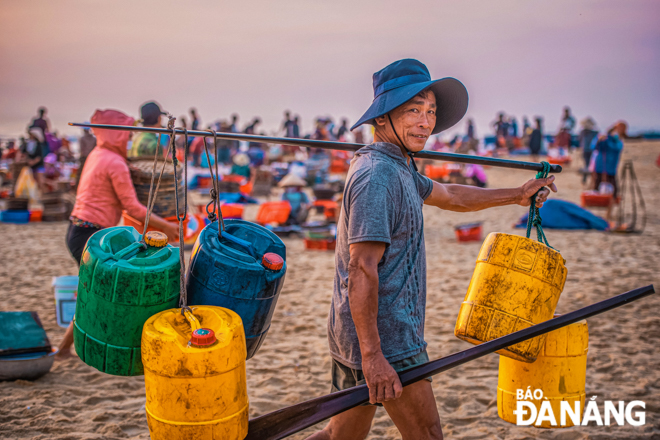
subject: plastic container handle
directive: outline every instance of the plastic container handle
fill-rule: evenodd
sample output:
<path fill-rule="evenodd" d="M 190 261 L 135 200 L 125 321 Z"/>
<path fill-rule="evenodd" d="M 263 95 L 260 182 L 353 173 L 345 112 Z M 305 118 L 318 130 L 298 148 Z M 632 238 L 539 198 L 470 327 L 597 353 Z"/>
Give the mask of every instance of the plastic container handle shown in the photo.
<path fill-rule="evenodd" d="M 251 243 L 248 241 L 241 239 L 230 234 L 225 231 L 223 231 L 220 237 L 225 239 L 245 249 L 250 256 L 257 259 L 255 251 Z"/>
<path fill-rule="evenodd" d="M 143 248 L 143 244 L 139 242 L 135 242 L 113 255 L 111 258 L 118 261 L 123 259 L 127 260 L 135 256 Z"/>
<path fill-rule="evenodd" d="M 191 327 L 191 331 L 195 332 L 193 331 L 200 329 L 201 327 L 198 320 L 197 319 L 189 308 L 185 308 L 181 311 L 183 311 L 184 316 L 187 320 L 189 323 Z"/>

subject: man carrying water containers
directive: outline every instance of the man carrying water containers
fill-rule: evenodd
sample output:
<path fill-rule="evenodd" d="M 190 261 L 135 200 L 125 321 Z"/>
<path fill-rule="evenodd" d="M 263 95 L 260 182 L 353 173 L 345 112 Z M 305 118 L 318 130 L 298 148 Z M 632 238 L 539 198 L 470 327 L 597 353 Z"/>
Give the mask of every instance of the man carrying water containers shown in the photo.
<path fill-rule="evenodd" d="M 454 126 L 464 115 L 468 104 L 468 94 L 462 83 L 452 77 L 432 81 L 425 65 L 416 60 L 404 59 L 393 63 L 373 75 L 374 102 L 353 128 L 369 123 L 375 127 L 374 143 L 359 150 L 353 160 L 347 177 L 337 235 L 335 284 L 328 322 L 329 345 L 332 358 L 332 390 L 336 391 L 367 383 L 370 395 L 370 403 L 334 416 L 324 430 L 312 435 L 310 439 L 364 439 L 368 434 L 377 405 L 383 405 L 405 439 L 442 439 L 442 430 L 429 378 L 403 388 L 396 373 L 428 361 L 424 331 L 426 295 L 426 260 L 423 229 L 422 205 L 426 204 L 447 210 L 465 212 L 512 204 L 529 206 L 531 197 L 540 190 L 535 203 L 540 207 L 549 195 L 549 188 L 556 192 L 554 177 L 530 180 L 516 189 L 490 189 L 437 183 L 419 174 L 411 155 L 422 150 L 429 136 Z"/>

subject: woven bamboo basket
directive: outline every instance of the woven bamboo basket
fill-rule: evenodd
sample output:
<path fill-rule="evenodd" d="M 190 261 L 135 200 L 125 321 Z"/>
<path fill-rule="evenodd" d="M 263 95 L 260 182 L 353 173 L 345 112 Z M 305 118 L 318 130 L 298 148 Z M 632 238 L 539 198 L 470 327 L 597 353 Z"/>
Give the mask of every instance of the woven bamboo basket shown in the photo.
<path fill-rule="evenodd" d="M 176 215 L 176 201 L 174 177 L 174 168 L 172 163 L 166 163 L 159 188 L 154 204 L 153 213 L 163 217 L 171 217 Z M 153 157 L 128 158 L 131 176 L 137 195 L 139 201 L 146 206 L 148 202 L 152 176 L 153 166 Z M 182 177 L 183 168 L 179 165 L 177 168 L 179 199 L 179 206 L 182 211 L 184 209 L 183 204 L 184 191 Z M 160 158 L 156 167 L 156 173 L 154 181 L 154 191 L 163 163 Z"/>

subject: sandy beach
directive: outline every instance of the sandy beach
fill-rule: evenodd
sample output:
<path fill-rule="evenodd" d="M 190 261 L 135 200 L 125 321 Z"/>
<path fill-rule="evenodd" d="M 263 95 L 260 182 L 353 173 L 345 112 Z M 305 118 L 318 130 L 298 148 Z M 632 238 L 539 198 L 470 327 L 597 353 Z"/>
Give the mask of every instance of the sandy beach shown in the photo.
<path fill-rule="evenodd" d="M 591 426 L 552 430 L 518 427 L 498 418 L 496 396 L 499 356 L 493 354 L 434 377 L 433 387 L 446 439 L 660 439 L 660 296 L 656 295 L 588 320 L 590 337 L 587 373 L 587 396 L 598 396 L 597 400 L 643 400 L 646 404 L 646 426 Z M 287 239 L 288 273 L 267 340 L 247 366 L 251 418 L 330 392 L 330 358 L 327 346 L 326 325 L 334 274 L 334 253 L 304 250 L 302 239 Z M 148 439 L 143 377 L 111 377 L 95 370 L 74 357 L 56 364 L 50 373 L 37 381 L 0 382 L 0 439 Z M 625 145 L 623 160 L 633 159 L 648 210 L 646 229 L 641 236 L 599 232 L 546 230 L 550 244 L 560 250 L 566 261 L 569 275 L 556 312 L 567 312 L 650 283 L 660 290 L 660 196 L 657 191 L 660 173 L 654 162 L 660 152 L 660 142 L 631 142 Z M 524 207 L 512 206 L 471 213 L 455 213 L 424 207 L 428 274 L 426 339 L 432 360 L 471 347 L 453 336 L 454 324 L 473 270 L 480 243 L 459 244 L 455 239 L 454 225 L 483 220 L 485 233 L 497 231 L 523 235 L 525 231 L 511 227 L 526 211 Z M 20 225 L 0 224 L 2 311 L 37 311 L 53 344 L 58 344 L 65 331 L 56 324 L 51 277 L 77 274 L 77 267 L 64 242 L 66 222 Z M 556 197 L 578 203 L 582 186 L 580 173 L 581 159 L 576 155 L 572 164 L 556 178 L 560 191 Z M 526 172 L 492 168 L 486 169 L 491 187 L 517 186 L 534 175 Z M 378 409 L 369 439 L 400 439 L 400 434 L 383 409 Z M 320 425 L 290 437 L 302 440 Z"/>

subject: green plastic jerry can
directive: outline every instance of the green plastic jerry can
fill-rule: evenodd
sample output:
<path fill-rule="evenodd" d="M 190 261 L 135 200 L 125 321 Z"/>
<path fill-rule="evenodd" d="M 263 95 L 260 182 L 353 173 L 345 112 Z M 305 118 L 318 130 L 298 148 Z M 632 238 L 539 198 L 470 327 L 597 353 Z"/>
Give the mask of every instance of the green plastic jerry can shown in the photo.
<path fill-rule="evenodd" d="M 124 376 L 143 375 L 140 351 L 142 329 L 146 320 L 153 315 L 165 310 L 177 307 L 180 289 L 180 260 L 178 250 L 168 244 L 165 234 L 154 231 L 148 232 L 145 237 L 146 246 L 140 241 L 141 235 L 132 227 L 121 226 L 100 230 L 90 237 L 83 253 L 79 274 L 78 294 L 74 322 L 74 343 L 77 354 L 85 363 L 105 373 Z"/>

